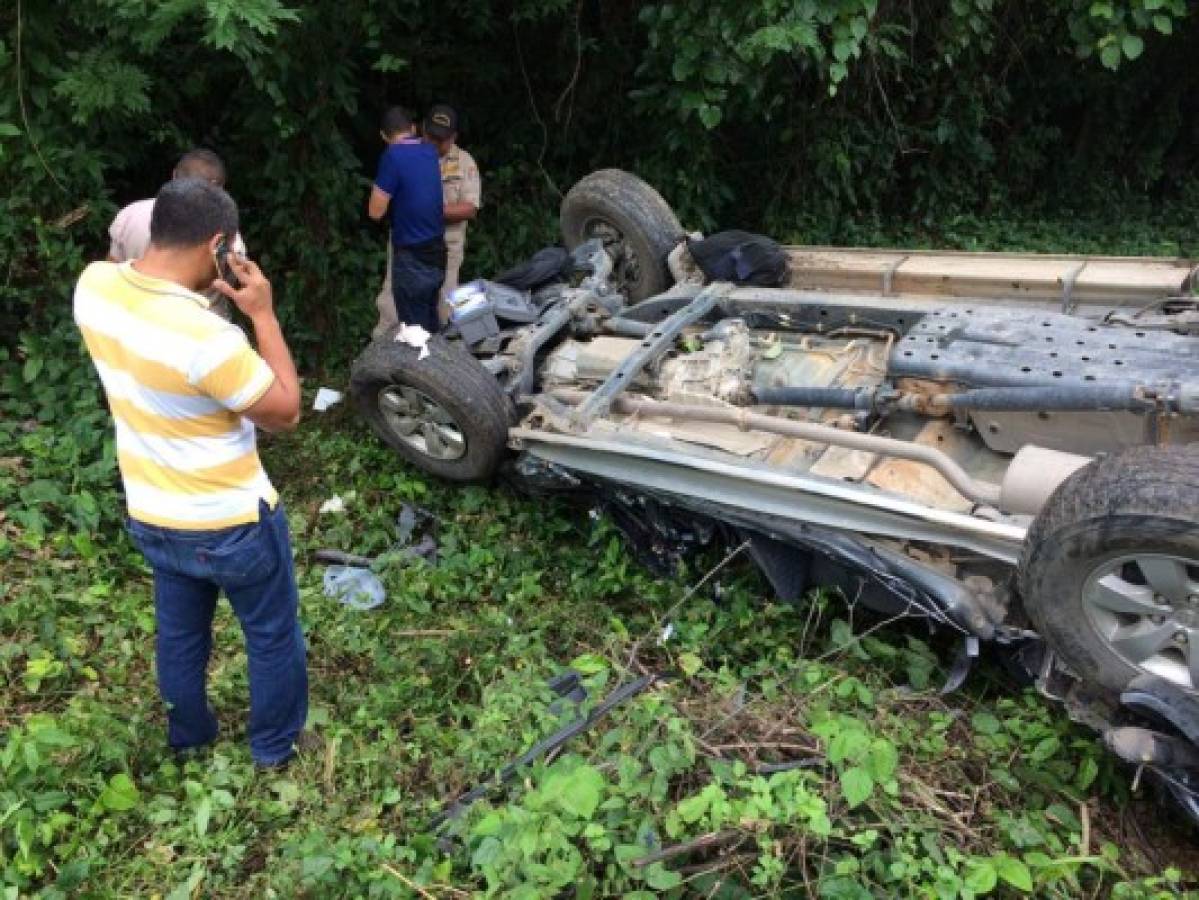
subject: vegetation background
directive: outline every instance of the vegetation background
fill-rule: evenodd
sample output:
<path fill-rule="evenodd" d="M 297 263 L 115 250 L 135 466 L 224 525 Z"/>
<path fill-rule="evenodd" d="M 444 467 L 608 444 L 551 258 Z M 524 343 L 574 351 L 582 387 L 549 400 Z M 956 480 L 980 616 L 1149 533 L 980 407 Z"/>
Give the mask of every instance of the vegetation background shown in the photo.
<path fill-rule="evenodd" d="M 990 672 L 950 706 L 928 691 L 949 649 L 914 631 L 875 630 L 823 595 L 798 610 L 774 604 L 749 568 L 735 565 L 675 614 L 675 638 L 644 652 L 645 665 L 683 672 L 503 797 L 471 814 L 447 852 L 421 827 L 439 803 L 555 726 L 543 680 L 573 661 L 597 695 L 624 675 L 630 649 L 714 560 L 700 559 L 677 580 L 654 580 L 628 559 L 606 519 L 529 505 L 500 491 L 448 491 L 404 469 L 342 412 L 267 446 L 268 462 L 291 505 L 313 661 L 316 723 L 331 738 L 326 756 L 275 779 L 255 778 L 239 739 L 245 687 L 235 625 L 222 618 L 213 689 L 229 738 L 211 759 L 178 764 L 163 757 L 147 642 L 152 626 L 146 572 L 124 540 L 110 428 L 96 382 L 70 326 L 70 292 L 82 266 L 105 253 L 107 226 L 118 206 L 154 193 L 184 148 L 209 145 L 227 159 L 249 246 L 273 278 L 282 319 L 306 375 L 335 382 L 371 327 L 385 237 L 362 216 L 384 105 L 450 102 L 463 112 L 463 141 L 483 167 L 486 206 L 471 232 L 467 271 L 483 274 L 555 239 L 559 196 L 576 178 L 601 165 L 629 168 L 659 187 L 691 228 L 744 227 L 798 242 L 1199 255 L 1199 18 L 1188 0 L 759 0 L 430 2 L 349 0 L 10 0 L 0 8 L 0 860 L 0 895 L 454 896 L 477 890 L 508 896 L 702 891 L 705 895 L 968 896 L 991 894 L 1169 896 L 1186 886 L 1187 846 L 1084 731 Z M 421 502 L 440 518 L 441 563 L 395 562 L 384 570 L 389 605 L 368 617 L 325 601 L 309 552 L 320 545 L 371 553 L 393 544 L 399 502 Z M 732 830 L 725 843 L 651 865 L 633 865 L 657 846 Z M 826 765 L 766 777 L 761 766 L 812 750 Z M 332 492 L 352 496 L 346 519 L 316 514 Z"/>

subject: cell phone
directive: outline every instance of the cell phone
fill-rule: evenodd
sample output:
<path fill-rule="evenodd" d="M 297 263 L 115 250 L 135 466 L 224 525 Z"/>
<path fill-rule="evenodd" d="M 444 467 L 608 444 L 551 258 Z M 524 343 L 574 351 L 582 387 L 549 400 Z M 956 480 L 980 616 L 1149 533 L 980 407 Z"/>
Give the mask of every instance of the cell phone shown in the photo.
<path fill-rule="evenodd" d="M 236 290 L 240 288 L 241 284 L 228 260 L 230 252 L 226 239 L 222 236 L 214 251 L 214 259 L 219 277 Z"/>

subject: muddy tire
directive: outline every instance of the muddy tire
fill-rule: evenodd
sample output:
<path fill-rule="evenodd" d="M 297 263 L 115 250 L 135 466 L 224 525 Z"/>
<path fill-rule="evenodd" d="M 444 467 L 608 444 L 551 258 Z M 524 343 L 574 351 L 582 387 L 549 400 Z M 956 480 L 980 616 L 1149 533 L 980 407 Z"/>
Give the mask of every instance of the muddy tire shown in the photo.
<path fill-rule="evenodd" d="M 417 349 L 394 341 L 390 334 L 372 343 L 352 365 L 350 390 L 354 402 L 375 433 L 406 460 L 428 474 L 455 482 L 478 482 L 489 480 L 506 454 L 510 407 L 496 379 L 462 348 L 436 336 L 428 342 L 429 356 L 422 360 Z"/>
<path fill-rule="evenodd" d="M 1058 488 L 1031 527 L 1020 566 L 1019 583 L 1024 605 L 1034 625 L 1065 665 L 1081 678 L 1115 694 L 1141 674 L 1156 675 L 1199 697 L 1199 446 L 1162 448 L 1140 447 L 1112 455 L 1077 471 Z"/>
<path fill-rule="evenodd" d="M 618 287 L 631 304 L 666 291 L 672 283 L 666 258 L 685 233 L 670 206 L 654 188 L 634 175 L 617 169 L 605 169 L 588 175 L 573 186 L 563 200 L 560 212 L 561 229 L 565 245 L 571 250 L 593 237 L 602 239 L 614 262 L 614 277 Z"/>

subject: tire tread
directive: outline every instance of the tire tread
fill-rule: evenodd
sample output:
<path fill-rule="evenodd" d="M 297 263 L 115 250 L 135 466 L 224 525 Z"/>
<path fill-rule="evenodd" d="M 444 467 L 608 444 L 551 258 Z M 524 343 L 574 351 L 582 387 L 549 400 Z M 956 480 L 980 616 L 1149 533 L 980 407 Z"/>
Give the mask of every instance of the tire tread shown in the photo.
<path fill-rule="evenodd" d="M 668 203 L 654 188 L 633 174 L 617 169 L 602 169 L 587 175 L 573 186 L 563 199 L 560 211 L 561 230 L 566 246 L 572 250 L 584 241 L 583 227 L 590 216 L 599 215 L 619 225 L 627 240 L 633 243 L 642 261 L 641 279 L 630 292 L 629 301 L 636 302 L 663 292 L 672 284 L 665 258 L 685 233 Z"/>
<path fill-rule="evenodd" d="M 1076 674 L 1116 693 L 1140 672 L 1112 653 L 1089 625 L 1082 607 L 1079 570 L 1090 559 L 1110 550 L 1133 551 L 1139 543 L 1156 547 L 1156 543 L 1199 553 L 1199 445 L 1184 445 L 1164 447 L 1140 446 L 1095 461 L 1070 477 L 1056 490 L 1030 528 L 1019 565 L 1019 589 L 1027 612 L 1035 627 Z"/>
<path fill-rule="evenodd" d="M 417 349 L 394 341 L 394 332 L 373 342 L 356 360 L 351 370 L 351 394 L 359 409 L 377 435 L 409 462 L 430 474 L 450 480 L 466 482 L 486 481 L 492 476 L 506 452 L 510 407 L 495 378 L 462 348 L 439 337 L 432 338 L 428 343 L 429 355 L 422 360 Z M 435 460 L 391 439 L 382 423 L 377 404 L 378 393 L 385 387 L 394 384 L 406 384 L 423 391 L 449 410 L 467 434 L 468 454 L 459 460 Z"/>

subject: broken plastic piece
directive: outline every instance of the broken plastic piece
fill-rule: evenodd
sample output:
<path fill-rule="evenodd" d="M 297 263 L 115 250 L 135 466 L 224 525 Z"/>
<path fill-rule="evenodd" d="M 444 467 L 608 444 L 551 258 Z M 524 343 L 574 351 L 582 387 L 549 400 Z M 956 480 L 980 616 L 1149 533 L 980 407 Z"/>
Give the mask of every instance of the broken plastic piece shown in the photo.
<path fill-rule="evenodd" d="M 397 540 L 399 545 L 403 546 L 408 545 L 416 525 L 416 511 L 410 504 L 404 504 L 400 514 L 397 519 Z"/>
<path fill-rule="evenodd" d="M 324 573 L 323 584 L 325 594 L 353 609 L 363 611 L 372 609 L 381 605 L 386 597 L 384 586 L 378 577 L 367 568 L 352 566 L 329 566 Z"/>

